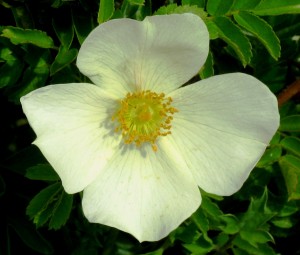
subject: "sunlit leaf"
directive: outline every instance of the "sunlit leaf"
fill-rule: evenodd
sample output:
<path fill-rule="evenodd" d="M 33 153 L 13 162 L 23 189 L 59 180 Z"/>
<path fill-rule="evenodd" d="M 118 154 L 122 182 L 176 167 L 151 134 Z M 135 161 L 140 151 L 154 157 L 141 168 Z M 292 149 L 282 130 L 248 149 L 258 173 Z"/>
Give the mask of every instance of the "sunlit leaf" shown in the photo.
<path fill-rule="evenodd" d="M 207 11 L 210 15 L 215 16 L 220 16 L 225 14 L 231 9 L 232 3 L 233 5 L 234 0 L 225 0 L 227 1 L 221 0 L 208 0 L 207 3 Z"/>
<path fill-rule="evenodd" d="M 156 11 L 155 14 L 156 15 L 163 15 L 176 13 L 177 14 L 188 13 L 192 13 L 200 17 L 205 21 L 207 14 L 203 9 L 204 8 L 199 8 L 199 7 L 195 5 L 191 6 L 187 5 L 179 6 L 176 5 L 178 4 L 169 4 L 171 5 L 163 6 Z"/>
<path fill-rule="evenodd" d="M 300 5 L 299 0 L 285 0 L 287 1 L 279 0 L 262 0 L 260 4 L 256 6 L 256 8 L 252 11 L 257 15 L 274 15 L 291 14 L 295 14 L 300 13 Z"/>
<path fill-rule="evenodd" d="M 98 23 L 100 24 L 108 20 L 113 16 L 114 10 L 114 0 L 101 0 L 100 2 L 98 14 Z"/>
<path fill-rule="evenodd" d="M 272 57 L 277 60 L 280 55 L 280 42 L 278 38 L 270 25 L 262 19 L 250 13 L 246 12 L 240 12 L 235 14 L 234 13 L 234 18 L 239 25 L 244 28 L 257 37 L 260 42 L 264 45 Z"/>
<path fill-rule="evenodd" d="M 45 32 L 37 30 L 27 29 L 23 29 L 15 27 L 8 26 L 2 30 L 2 32 L 1 36 L 8 38 L 9 38 L 12 43 L 17 45 L 18 44 L 25 44 L 30 43 L 42 48 L 53 48 L 54 44 L 52 38 L 48 36 Z"/>
<path fill-rule="evenodd" d="M 235 25 L 229 18 L 223 17 L 217 17 L 213 19 L 213 20 L 216 25 L 218 29 L 218 33 L 220 38 L 227 42 L 228 44 L 235 52 L 244 66 L 245 66 L 250 62 L 252 55 L 251 49 L 251 45 L 249 41 L 238 26 Z"/>

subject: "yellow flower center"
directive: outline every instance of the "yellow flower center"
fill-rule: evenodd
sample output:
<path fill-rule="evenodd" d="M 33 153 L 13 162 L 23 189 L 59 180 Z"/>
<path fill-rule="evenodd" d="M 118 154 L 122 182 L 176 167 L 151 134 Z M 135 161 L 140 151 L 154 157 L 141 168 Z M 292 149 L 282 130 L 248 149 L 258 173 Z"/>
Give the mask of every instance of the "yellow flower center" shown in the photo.
<path fill-rule="evenodd" d="M 171 106 L 172 101 L 172 97 L 167 97 L 162 93 L 158 94 L 148 90 L 132 93 L 128 93 L 124 99 L 120 101 L 120 106 L 112 118 L 113 121 L 118 121 L 118 125 L 115 131 L 120 133 L 121 131 L 125 144 L 135 143 L 137 147 L 146 142 L 151 143 L 153 151 L 157 151 L 156 140 L 159 136 L 165 136 L 171 134 L 171 122 L 173 118 L 173 114 L 179 110 Z"/>

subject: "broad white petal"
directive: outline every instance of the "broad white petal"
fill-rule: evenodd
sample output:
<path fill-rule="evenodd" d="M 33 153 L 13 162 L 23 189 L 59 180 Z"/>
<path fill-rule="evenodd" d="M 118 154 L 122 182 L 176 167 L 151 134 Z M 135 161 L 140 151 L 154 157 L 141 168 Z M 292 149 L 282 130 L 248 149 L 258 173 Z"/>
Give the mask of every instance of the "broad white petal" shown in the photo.
<path fill-rule="evenodd" d="M 180 111 L 174 117 L 172 124 L 172 135 L 165 137 L 170 146 L 176 147 L 186 162 L 193 174 L 199 186 L 207 192 L 222 195 L 229 195 L 235 192 L 240 188 L 263 153 L 270 140 L 278 128 L 279 120 L 277 101 L 275 97 L 264 84 L 253 77 L 245 74 L 237 73 L 217 76 L 210 78 L 180 89 L 171 94 L 174 101 L 174 106 Z"/>
<path fill-rule="evenodd" d="M 83 201 L 83 212 L 90 222 L 99 223 L 114 227 L 129 233 L 136 237 L 140 242 L 145 241 L 156 241 L 166 236 L 195 211 L 199 207 L 201 200 L 200 194 L 197 185 L 189 172 L 183 172 L 176 164 L 176 159 L 172 159 L 162 150 L 155 153 L 150 146 L 144 145 L 141 150 L 128 146 L 117 153 L 97 179 L 84 190 Z"/>
<path fill-rule="evenodd" d="M 37 135 L 37 139 L 33 143 L 39 147 L 43 154 L 59 175 L 66 192 L 71 193 L 75 193 L 84 189 L 98 174 L 105 165 L 115 151 L 119 136 L 112 135 L 113 128 L 109 126 L 113 110 L 116 101 L 102 91 L 99 87 L 89 84 L 78 83 L 74 84 L 52 85 L 36 90 L 21 98 L 23 110 L 27 117 L 30 124 Z"/>
<path fill-rule="evenodd" d="M 129 91 L 144 90 L 150 90 L 158 92 L 169 92 L 177 88 L 194 76 L 206 60 L 209 48 L 209 35 L 206 27 L 204 23 L 198 16 L 191 14 L 174 14 L 170 15 L 165 15 L 148 17 L 143 21 L 138 21 L 127 19 L 118 19 L 109 21 L 97 27 L 87 38 L 80 49 L 77 61 L 78 68 L 96 84 L 114 92 L 119 96 Z"/>

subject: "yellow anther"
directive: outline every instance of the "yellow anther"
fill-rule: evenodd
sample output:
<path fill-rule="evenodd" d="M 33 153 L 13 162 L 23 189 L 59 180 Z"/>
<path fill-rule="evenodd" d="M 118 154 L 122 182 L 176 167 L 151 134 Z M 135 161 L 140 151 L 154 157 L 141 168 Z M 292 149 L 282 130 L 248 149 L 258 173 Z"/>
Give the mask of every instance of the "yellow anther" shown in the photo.
<path fill-rule="evenodd" d="M 175 108 L 170 106 L 173 100 L 170 96 L 166 98 L 164 93 L 158 94 L 149 90 L 132 93 L 128 93 L 124 99 L 120 101 L 120 106 L 116 112 L 112 117 L 112 121 L 118 121 L 118 127 L 114 130 L 117 132 L 121 132 L 125 144 L 129 144 L 133 143 L 138 147 L 147 142 L 151 144 L 153 151 L 157 151 L 156 139 L 160 136 L 165 136 L 171 134 L 170 130 L 171 128 L 171 122 L 173 119 L 172 115 L 179 111 Z"/>

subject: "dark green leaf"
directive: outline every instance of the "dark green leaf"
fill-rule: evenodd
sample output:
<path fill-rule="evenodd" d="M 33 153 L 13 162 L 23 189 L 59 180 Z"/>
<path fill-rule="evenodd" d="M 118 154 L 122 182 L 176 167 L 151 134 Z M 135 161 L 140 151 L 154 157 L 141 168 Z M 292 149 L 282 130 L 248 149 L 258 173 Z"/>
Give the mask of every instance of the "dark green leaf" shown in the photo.
<path fill-rule="evenodd" d="M 54 170 L 51 165 L 47 164 L 38 164 L 38 165 L 28 168 L 26 172 L 26 177 L 32 180 L 36 180 L 53 181 L 57 181 L 60 179 L 56 172 Z"/>
<path fill-rule="evenodd" d="M 65 48 L 69 49 L 72 43 L 74 36 L 74 28 L 72 23 L 72 19 L 70 13 L 71 12 L 65 12 L 63 16 L 64 17 L 54 17 L 53 20 L 52 24 L 57 36 L 59 39 L 61 43 Z"/>
<path fill-rule="evenodd" d="M 203 212 L 202 208 L 199 208 L 191 217 L 191 218 L 199 230 L 204 234 L 206 234 L 209 229 L 209 224 L 208 220 Z"/>
<path fill-rule="evenodd" d="M 72 13 L 72 18 L 75 31 L 77 38 L 80 44 L 82 44 L 85 39 L 92 30 L 94 28 L 92 16 L 83 16 L 82 13 L 75 10 L 73 10 Z"/>
<path fill-rule="evenodd" d="M 207 5 L 207 10 L 210 15 L 215 16 L 220 16 L 225 14 L 230 10 L 232 5 L 234 1 L 235 0 L 208 0 Z"/>
<path fill-rule="evenodd" d="M 34 219 L 34 223 L 39 221 L 39 215 L 55 200 L 58 193 L 62 191 L 62 188 L 61 183 L 54 183 L 41 191 L 31 200 L 26 210 L 26 214 L 32 219 Z"/>
<path fill-rule="evenodd" d="M 114 10 L 114 0 L 101 0 L 100 3 L 98 14 L 98 23 L 100 24 L 108 20 L 113 16 Z"/>
<path fill-rule="evenodd" d="M 264 154 L 261 158 L 257 164 L 257 167 L 262 168 L 272 164 L 275 162 L 277 162 L 281 156 L 282 152 L 282 150 L 280 146 L 274 146 L 276 147 L 272 147 L 266 150 Z"/>
<path fill-rule="evenodd" d="M 275 253 L 273 249 L 267 244 L 266 243 L 262 244 L 258 244 L 255 246 L 252 245 L 247 241 L 241 238 L 239 234 L 233 241 L 233 245 L 238 247 L 243 250 L 247 252 L 246 254 L 265 255 L 275 255 L 278 253 Z"/>
<path fill-rule="evenodd" d="M 4 64 L 0 67 L 0 88 L 13 85 L 17 82 L 21 75 L 23 70 L 24 65 L 23 62 L 18 59 L 14 59 L 16 60 L 9 60 Z"/>
<path fill-rule="evenodd" d="M 300 157 L 300 139 L 295 137 L 285 137 L 280 143 L 284 149 L 288 150 L 287 151 L 292 153 Z"/>
<path fill-rule="evenodd" d="M 211 52 L 209 52 L 208 56 L 204 65 L 200 70 L 200 75 L 201 79 L 204 79 L 210 77 L 214 75 L 214 70 L 213 65 L 214 65 L 213 61 L 213 57 Z"/>
<path fill-rule="evenodd" d="M 69 50 L 63 46 L 62 45 L 59 49 L 59 51 L 55 59 L 50 68 L 50 74 L 51 76 L 73 62 L 76 58 L 78 53 L 78 50 L 74 48 L 73 48 Z"/>
<path fill-rule="evenodd" d="M 281 119 L 280 124 L 279 130 L 282 131 L 295 132 L 299 132 L 300 130 L 300 115 L 292 115 Z"/>
<path fill-rule="evenodd" d="M 299 0 L 285 0 L 287 1 L 279 0 L 262 0 L 260 4 L 256 6 L 257 7 L 253 10 L 252 10 L 254 14 L 259 15 L 274 15 L 291 14 L 295 14 L 300 13 L 300 7 Z"/>
<path fill-rule="evenodd" d="M 0 174 L 0 197 L 4 194 L 6 187 L 6 185 L 2 177 L 1 176 Z"/>
<path fill-rule="evenodd" d="M 232 6 L 231 11 L 240 10 L 250 10 L 256 7 L 261 1 L 262 0 L 237 0 L 236 2 L 235 0 Z"/>
<path fill-rule="evenodd" d="M 234 14 L 234 18 L 239 25 L 244 28 L 257 37 L 260 42 L 264 45 L 272 57 L 277 60 L 280 55 L 280 42 L 278 38 L 272 28 L 267 22 L 260 18 L 250 13 L 246 12 L 240 12 L 236 14 Z"/>
<path fill-rule="evenodd" d="M 43 238 L 39 232 L 35 229 L 33 225 L 25 221 L 20 218 L 9 218 L 9 224 L 15 231 L 19 236 L 22 241 L 29 247 L 38 252 L 42 254 L 53 254 L 53 248 L 50 243 Z"/>
<path fill-rule="evenodd" d="M 299 200 L 300 198 L 300 160 L 299 158 L 292 155 L 286 155 L 279 160 L 279 164 L 284 178 L 288 193 L 288 196 L 289 200 Z"/>
<path fill-rule="evenodd" d="M 249 41 L 238 26 L 235 25 L 229 18 L 223 17 L 218 17 L 213 19 L 213 20 L 216 25 L 218 29 L 218 33 L 220 38 L 227 42 L 229 46 L 231 46 L 234 51 L 239 58 L 243 65 L 244 66 L 245 66 L 250 62 L 252 55 L 251 49 L 251 45 Z"/>
<path fill-rule="evenodd" d="M 266 231 L 261 230 L 257 230 L 253 231 L 254 230 L 249 231 L 245 230 L 241 230 L 239 234 L 240 234 L 241 238 L 250 243 L 251 245 L 256 246 L 260 243 L 273 242 L 274 242 L 274 239 L 270 233 Z"/>
<path fill-rule="evenodd" d="M 57 202 L 53 211 L 51 219 L 49 223 L 49 227 L 50 229 L 54 229 L 56 230 L 62 227 L 67 221 L 70 215 L 72 207 L 73 201 L 73 196 L 66 193 L 67 192 L 62 191 L 58 201 Z"/>
<path fill-rule="evenodd" d="M 1 36 L 11 39 L 9 40 L 14 44 L 23 44 L 30 43 L 42 48 L 53 48 L 54 44 L 52 38 L 50 37 L 44 32 L 37 30 L 27 29 L 23 29 L 15 27 L 10 27 L 10 26 L 3 29 Z"/>
<path fill-rule="evenodd" d="M 212 241 L 207 241 L 202 235 L 197 241 L 196 243 L 190 244 L 183 244 L 183 247 L 187 249 L 189 251 L 193 253 L 191 254 L 208 254 L 213 248 L 213 246 Z"/>

